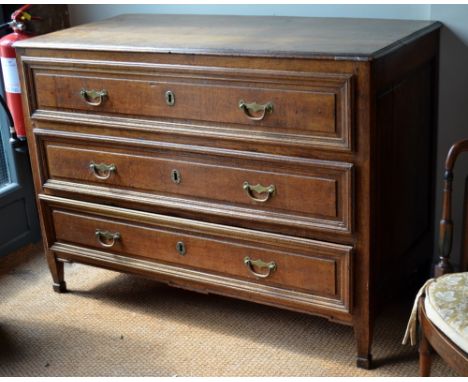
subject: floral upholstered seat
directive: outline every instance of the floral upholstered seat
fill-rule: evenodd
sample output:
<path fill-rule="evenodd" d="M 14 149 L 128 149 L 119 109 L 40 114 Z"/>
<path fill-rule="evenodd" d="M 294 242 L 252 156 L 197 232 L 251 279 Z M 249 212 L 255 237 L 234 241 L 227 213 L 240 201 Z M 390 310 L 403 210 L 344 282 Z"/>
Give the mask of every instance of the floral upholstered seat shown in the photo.
<path fill-rule="evenodd" d="M 426 297 L 424 301 L 427 316 L 446 336 L 467 353 L 468 353 L 468 272 L 460 273 L 447 274 L 436 279 L 426 287 Z"/>

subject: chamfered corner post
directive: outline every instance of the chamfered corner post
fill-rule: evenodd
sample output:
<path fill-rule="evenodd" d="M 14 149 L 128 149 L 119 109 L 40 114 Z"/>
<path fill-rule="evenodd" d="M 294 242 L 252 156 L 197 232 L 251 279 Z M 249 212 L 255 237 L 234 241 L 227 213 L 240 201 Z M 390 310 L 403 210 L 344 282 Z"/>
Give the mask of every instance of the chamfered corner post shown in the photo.
<path fill-rule="evenodd" d="M 55 255 L 52 251 L 47 251 L 46 255 L 47 261 L 53 280 L 53 290 L 58 293 L 63 293 L 67 292 L 66 284 L 64 280 L 64 263 L 58 260 Z"/>
<path fill-rule="evenodd" d="M 368 316 L 369 321 L 365 319 L 361 321 L 362 320 L 355 320 L 354 325 L 354 330 L 355 336 L 357 343 L 357 350 L 356 367 L 364 369 L 369 370 L 373 368 L 373 366 L 371 350 L 373 338 L 373 323 Z"/>

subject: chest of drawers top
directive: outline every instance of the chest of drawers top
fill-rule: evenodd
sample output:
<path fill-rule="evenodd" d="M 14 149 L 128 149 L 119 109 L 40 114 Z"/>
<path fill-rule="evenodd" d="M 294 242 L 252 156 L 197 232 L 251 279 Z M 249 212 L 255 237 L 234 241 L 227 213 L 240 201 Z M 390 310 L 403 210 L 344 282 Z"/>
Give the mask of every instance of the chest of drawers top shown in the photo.
<path fill-rule="evenodd" d="M 296 17 L 175 15 L 153 14 L 125 14 L 102 21 L 75 27 L 22 41 L 15 45 L 19 47 L 104 51 L 145 52 L 220 55 L 238 55 L 268 57 L 322 58 L 329 59 L 370 60 L 401 46 L 425 33 L 440 27 L 439 22 L 398 20 Z"/>

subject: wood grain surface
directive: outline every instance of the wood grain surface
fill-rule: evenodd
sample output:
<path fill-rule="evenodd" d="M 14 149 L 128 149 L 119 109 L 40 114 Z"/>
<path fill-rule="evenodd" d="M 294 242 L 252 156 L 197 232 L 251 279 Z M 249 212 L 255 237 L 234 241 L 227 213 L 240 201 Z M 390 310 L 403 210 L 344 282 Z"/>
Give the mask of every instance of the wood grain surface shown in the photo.
<path fill-rule="evenodd" d="M 24 89 L 23 101 L 29 117 L 27 133 L 48 261 L 56 291 L 65 290 L 62 260 L 72 260 L 116 270 L 146 275 L 189 289 L 207 291 L 324 316 L 332 320 L 353 325 L 357 346 L 357 366 L 371 368 L 374 319 L 380 308 L 396 290 L 417 289 L 418 277 L 425 277 L 432 256 L 435 152 L 437 129 L 437 86 L 440 23 L 410 21 L 218 16 L 126 15 L 17 44 Z M 154 249 L 140 232 L 155 232 L 162 223 L 184 218 L 184 225 L 174 224 L 189 237 L 202 234 L 192 263 L 187 268 L 180 263 L 166 263 L 172 255 L 173 238 L 167 235 Z M 239 247 L 256 242 L 255 255 L 268 262 L 268 256 L 288 265 L 291 274 L 276 274 L 279 283 L 274 286 L 242 279 Z M 104 220 L 109 230 L 119 229 L 134 244 L 115 253 L 96 248 L 95 237 L 88 239 L 96 219 Z M 277 186 L 277 192 L 266 203 L 253 202 L 241 189 L 243 182 Z M 237 105 L 242 96 L 246 102 L 273 103 L 275 108 L 260 121 L 251 121 Z M 322 264 L 332 249 L 345 246 L 353 252 L 349 262 L 337 262 L 336 274 Z M 94 179 L 88 161 L 117 165 L 117 171 L 105 181 Z M 79 95 L 82 88 L 108 91 L 108 96 L 98 107 L 85 104 Z M 222 259 L 234 259 L 233 275 L 217 275 L 215 252 L 223 252 Z M 331 292 L 334 279 L 342 297 L 326 303 L 312 293 L 299 292 L 300 285 L 323 294 Z M 163 96 L 168 89 L 175 93 L 175 105 L 167 105 Z M 177 184 L 171 181 L 171 170 L 178 170 L 182 180 Z M 326 257 L 313 252 L 316 245 L 328 252 Z M 231 240 L 228 245 L 212 242 L 214 235 L 218 241 Z M 68 215 L 52 213 L 66 207 Z M 326 278 L 319 282 L 317 271 Z"/>
<path fill-rule="evenodd" d="M 213 16 L 191 15 L 137 14 L 128 14 L 89 24 L 79 26 L 43 37 L 28 40 L 18 43 L 18 47 L 30 47 L 89 50 L 154 52 L 173 53 L 193 53 L 233 55 L 274 56 L 338 58 L 342 56 L 352 60 L 365 60 L 402 45 L 415 38 L 420 33 L 439 28 L 441 24 L 430 21 L 421 21 L 331 18 L 316 18 L 256 16 Z"/>

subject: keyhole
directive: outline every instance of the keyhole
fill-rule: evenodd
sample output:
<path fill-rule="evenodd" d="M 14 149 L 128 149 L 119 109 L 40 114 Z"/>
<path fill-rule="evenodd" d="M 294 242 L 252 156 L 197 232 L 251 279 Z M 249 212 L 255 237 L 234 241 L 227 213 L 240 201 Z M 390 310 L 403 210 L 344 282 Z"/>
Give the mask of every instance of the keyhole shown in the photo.
<path fill-rule="evenodd" d="M 169 90 L 167 92 L 166 90 L 165 97 L 167 105 L 172 106 L 175 104 L 175 96 L 173 92 Z"/>
<path fill-rule="evenodd" d="M 181 176 L 178 170 L 174 169 L 171 173 L 171 178 L 174 183 L 179 184 L 181 181 Z"/>
<path fill-rule="evenodd" d="M 182 256 L 184 256 L 186 254 L 186 250 L 185 245 L 182 241 L 178 241 L 180 242 L 177 242 L 176 247 L 177 252 Z"/>

